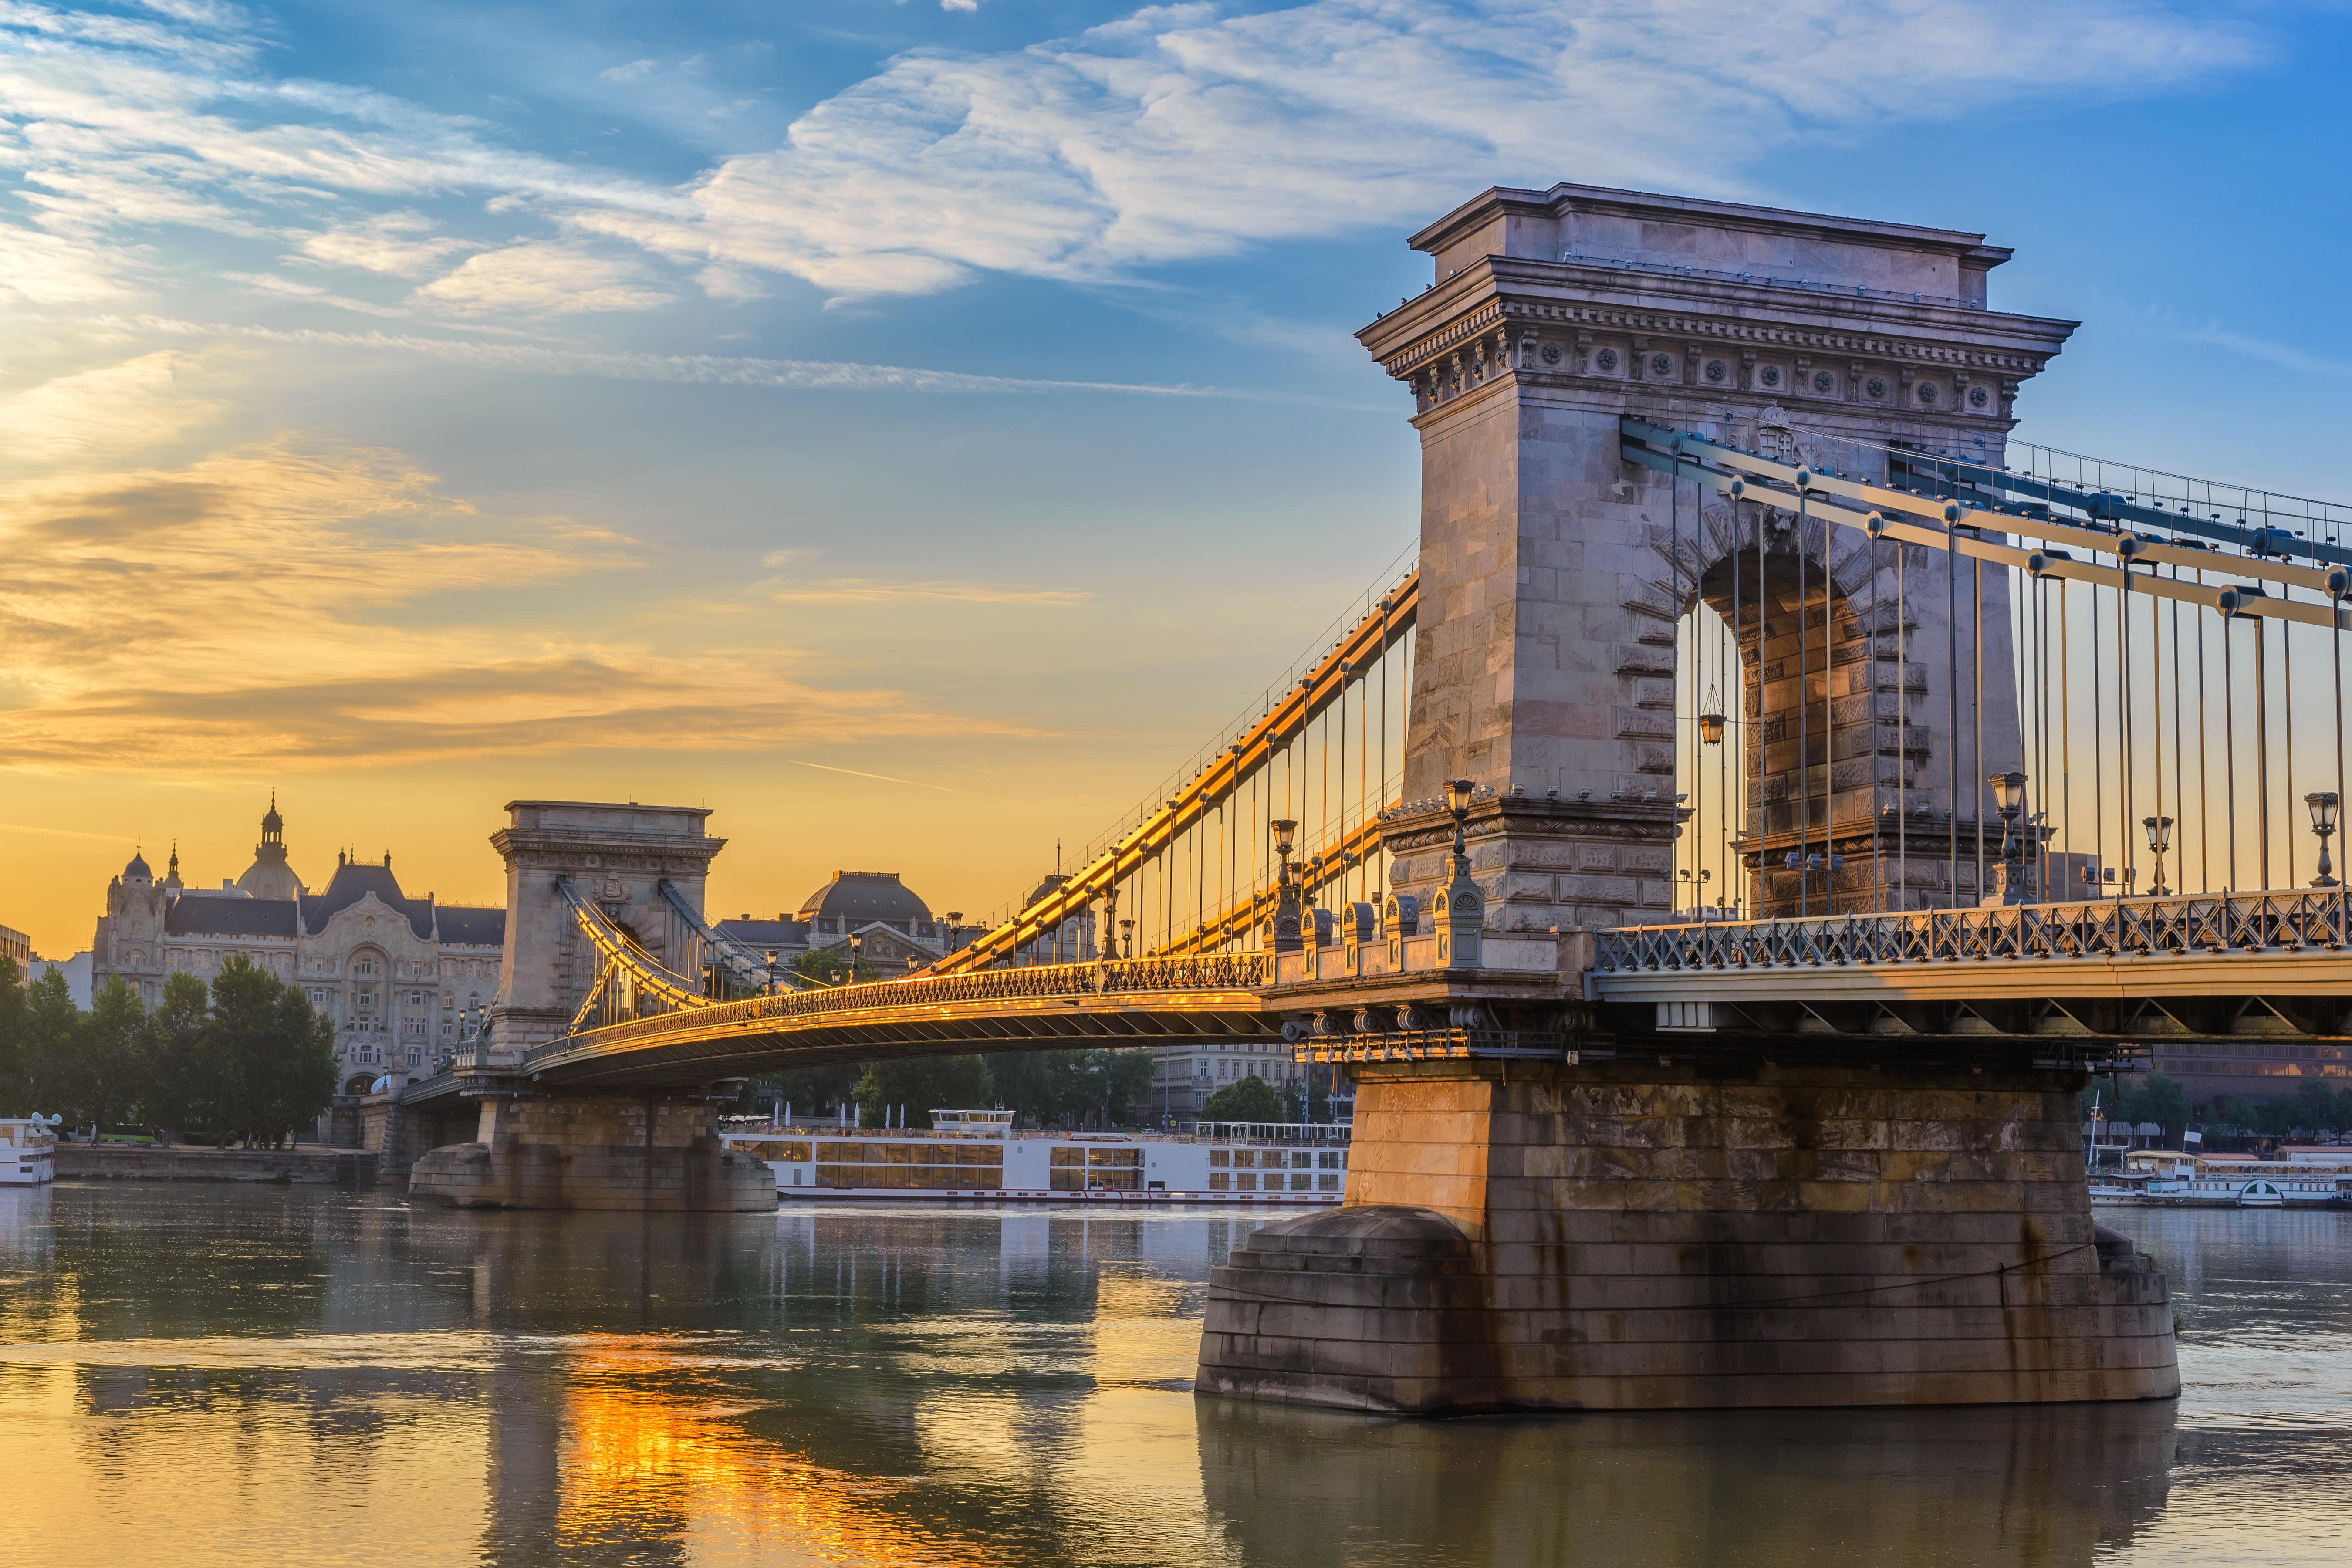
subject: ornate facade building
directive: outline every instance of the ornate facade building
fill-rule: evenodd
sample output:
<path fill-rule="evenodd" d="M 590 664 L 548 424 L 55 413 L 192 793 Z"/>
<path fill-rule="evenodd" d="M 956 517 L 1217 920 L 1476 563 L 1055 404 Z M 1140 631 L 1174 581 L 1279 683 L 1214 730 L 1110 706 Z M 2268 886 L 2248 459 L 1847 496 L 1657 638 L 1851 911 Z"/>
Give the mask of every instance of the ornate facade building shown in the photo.
<path fill-rule="evenodd" d="M 209 982 L 232 955 L 241 955 L 304 990 L 310 1003 L 335 1024 L 346 1091 L 359 1092 L 393 1067 L 422 1074 L 458 1040 L 467 1011 L 488 1006 L 496 993 L 505 932 L 505 909 L 439 904 L 430 893 L 417 899 L 403 893 L 389 861 L 369 865 L 341 856 L 324 890 L 311 892 L 291 870 L 280 817 L 273 797 L 251 867 L 216 890 L 184 886 L 175 848 L 160 882 L 140 854 L 108 885 L 106 914 L 98 921 L 91 964 L 94 988 L 119 978 L 152 1008 L 169 974 L 185 971 Z"/>

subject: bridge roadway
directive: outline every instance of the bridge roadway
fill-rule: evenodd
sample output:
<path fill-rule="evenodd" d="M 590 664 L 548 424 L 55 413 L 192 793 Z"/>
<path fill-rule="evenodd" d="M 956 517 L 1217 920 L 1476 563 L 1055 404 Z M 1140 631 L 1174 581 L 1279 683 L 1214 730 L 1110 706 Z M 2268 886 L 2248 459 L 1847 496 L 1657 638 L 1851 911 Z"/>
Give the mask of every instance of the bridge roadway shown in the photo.
<path fill-rule="evenodd" d="M 415 1106 L 465 1090 L 469 1082 L 498 1076 L 569 1088 L 689 1088 L 758 1072 L 862 1059 L 1098 1046 L 1139 1046 L 1200 1039 L 1249 1041 L 1281 1037 L 1256 992 L 1272 980 L 1270 954 L 1223 954 L 1000 968 L 962 974 L 931 975 L 714 1003 L 582 1030 L 503 1061 L 495 1050 L 461 1053 L 453 1068 L 410 1085 L 402 1100 Z"/>
<path fill-rule="evenodd" d="M 1564 1049 L 1661 1035 L 1763 1040 L 1918 1037 L 2063 1047 L 2075 1060 L 2112 1059 L 2113 1047 L 2156 1039 L 2341 1038 L 2352 987 L 2352 900 L 2337 890 L 2294 889 L 2255 894 L 2140 898 L 1938 911 L 1622 928 L 1598 933 L 1583 990 L 1608 1040 L 1559 1037 Z M 504 1060 L 495 1051 L 461 1053 L 454 1068 L 408 1085 L 403 1102 L 420 1106 L 493 1078 L 572 1088 L 690 1088 L 760 1072 L 858 1059 L 1196 1040 L 1272 1041 L 1289 1036 L 1303 1060 L 1361 1059 L 1367 1051 L 1415 1050 L 1431 1032 L 1403 1027 L 1384 992 L 1402 984 L 1432 1012 L 1431 982 L 1443 983 L 1448 1002 L 1486 1004 L 1498 1026 L 1542 1000 L 1517 972 L 1442 970 L 1425 936 L 1390 947 L 1381 942 L 1289 954 L 1215 954 L 992 969 L 718 1002 L 584 1029 Z M 1364 1030 L 1367 1016 L 1397 1026 Z"/>

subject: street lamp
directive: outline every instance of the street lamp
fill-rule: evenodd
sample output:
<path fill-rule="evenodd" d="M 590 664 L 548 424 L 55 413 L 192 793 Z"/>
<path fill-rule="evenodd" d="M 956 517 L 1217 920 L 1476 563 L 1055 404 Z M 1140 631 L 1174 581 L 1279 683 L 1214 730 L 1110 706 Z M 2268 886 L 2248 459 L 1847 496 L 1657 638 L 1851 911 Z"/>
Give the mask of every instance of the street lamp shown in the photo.
<path fill-rule="evenodd" d="M 947 911 L 944 918 L 947 931 L 946 942 L 946 951 L 952 952 L 956 947 L 956 938 L 962 911 Z"/>
<path fill-rule="evenodd" d="M 2164 858 L 2168 848 L 2170 831 L 2175 820 L 2169 816 L 2151 816 L 2142 819 L 2148 843 L 2155 858 L 2153 881 L 2148 892 L 2153 896 L 2165 896 L 2171 891 L 2165 884 Z"/>
<path fill-rule="evenodd" d="M 1117 930 L 1116 907 L 1118 897 L 1116 881 L 1105 892 L 1098 957 L 1106 961 L 1118 959 L 1119 954 L 1115 934 Z"/>
<path fill-rule="evenodd" d="M 766 994 L 775 994 L 780 967 L 777 953 L 773 951 L 767 951 L 764 954 L 767 979 L 766 984 Z"/>
<path fill-rule="evenodd" d="M 2025 801 L 2026 773 L 2014 770 L 1988 775 L 1987 782 L 1993 790 L 1997 810 L 2004 826 L 1996 890 L 1990 897 L 1979 892 L 1984 903 L 2019 904 L 2026 901 L 2026 882 L 2022 859 L 2023 845 L 2017 827 Z"/>
<path fill-rule="evenodd" d="M 2339 884 L 2333 875 L 2328 846 L 2328 841 L 2336 826 L 2341 797 L 2335 792 L 2314 792 L 2304 797 L 2311 814 L 2314 833 L 2321 839 L 2316 876 L 2311 885 L 2317 887 L 2333 887 Z"/>
<path fill-rule="evenodd" d="M 1276 908 L 1272 920 L 1272 948 L 1277 954 L 1300 951 L 1302 945 L 1302 914 L 1298 889 L 1292 879 L 1291 853 L 1296 842 L 1297 821 L 1290 819 L 1275 819 L 1269 825 L 1275 842 L 1278 868 Z"/>
<path fill-rule="evenodd" d="M 1121 940 L 1120 955 L 1125 958 L 1133 958 L 1132 935 L 1137 921 L 1130 918 L 1124 918 L 1118 922 Z"/>
<path fill-rule="evenodd" d="M 1718 688 L 1710 685 L 1706 710 L 1697 716 L 1701 743 L 1711 746 L 1721 744 L 1725 736 L 1727 719 L 1722 710 Z"/>
<path fill-rule="evenodd" d="M 854 984 L 858 978 L 858 967 L 861 958 L 864 941 L 862 933 L 854 931 L 849 935 L 847 944 L 850 955 L 850 981 Z"/>

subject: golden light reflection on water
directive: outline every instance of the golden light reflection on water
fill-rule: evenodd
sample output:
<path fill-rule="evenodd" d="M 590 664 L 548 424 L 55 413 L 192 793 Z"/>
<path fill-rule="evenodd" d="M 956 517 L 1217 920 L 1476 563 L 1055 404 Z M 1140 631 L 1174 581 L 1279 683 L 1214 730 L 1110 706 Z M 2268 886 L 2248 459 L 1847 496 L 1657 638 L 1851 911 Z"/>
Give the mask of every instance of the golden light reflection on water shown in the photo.
<path fill-rule="evenodd" d="M 822 1467 L 746 1434 L 738 1421 L 756 1406 L 726 1401 L 724 1387 L 698 1386 L 694 1378 L 648 1377 L 653 1372 L 690 1373 L 712 1361 L 664 1336 L 583 1336 L 574 1342 L 564 1414 L 557 1540 L 568 1551 L 586 1552 L 605 1542 L 665 1539 L 693 1544 L 695 1558 L 874 1564 L 982 1564 L 991 1561 L 984 1546 L 910 1532 L 903 1514 L 887 1507 L 918 1485 L 913 1479 L 852 1476 Z"/>
<path fill-rule="evenodd" d="M 582 1215 L 446 1215 L 371 1194 L 61 1190 L 25 1204 L 0 1191 L 0 1504 L 101 1561 L 169 1554 L 176 1568 L 306 1557 L 337 1563 L 1048 1564 L 1643 1567 L 1838 1568 L 1842 1564 L 2335 1563 L 2352 1557 L 2352 1233 L 2239 1217 L 2156 1224 L 2143 1237 L 2178 1281 L 2191 1399 L 2174 1408 L 1737 1414 L 1417 1423 L 1193 1399 L 1189 1389 L 1207 1268 L 1247 1224 L 1185 1215 L 1113 1220 L 976 1211 L 730 1217 L 700 1224 Z"/>

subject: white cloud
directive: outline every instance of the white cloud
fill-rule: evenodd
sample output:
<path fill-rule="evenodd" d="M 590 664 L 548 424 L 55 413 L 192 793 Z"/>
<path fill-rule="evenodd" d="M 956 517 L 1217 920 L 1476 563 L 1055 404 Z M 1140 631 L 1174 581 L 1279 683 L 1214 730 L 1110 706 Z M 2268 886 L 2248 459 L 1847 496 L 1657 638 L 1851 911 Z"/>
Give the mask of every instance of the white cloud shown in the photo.
<path fill-rule="evenodd" d="M 456 270 L 416 289 L 416 298 L 462 314 L 512 313 L 544 315 L 646 309 L 670 304 L 676 297 L 661 289 L 641 263 L 629 258 L 611 258 L 553 243 L 528 243 L 472 256 Z"/>
<path fill-rule="evenodd" d="M 226 271 L 219 275 L 226 280 L 237 282 L 264 294 L 324 305 L 367 315 L 395 319 L 407 317 L 410 312 L 340 295 L 323 288 L 275 275 Z"/>
<path fill-rule="evenodd" d="M 124 362 L 59 377 L 0 400 L 0 450 L 37 462 L 110 458 L 163 444 L 209 422 L 219 413 L 219 404 L 193 395 L 182 383 L 201 367 L 194 355 L 163 350 Z"/>
<path fill-rule="evenodd" d="M 694 217 L 635 211 L 576 216 L 574 221 L 667 251 L 793 273 L 838 293 L 918 293 L 949 288 L 979 268 L 1086 279 L 1367 225 L 1425 219 L 1494 180 L 1563 178 L 1728 193 L 1755 161 L 1811 136 L 1850 136 L 1888 121 L 1963 119 L 2026 96 L 2150 90 L 2252 58 L 2252 46 L 2227 26 L 2197 26 L 2142 0 L 2085 0 L 2057 7 L 2029 0 L 1790 0 L 1756 26 L 1729 26 L 1718 0 L 1313 0 L 1281 11 L 1230 16 L 1205 4 L 1150 9 L 1075 38 L 990 56 L 915 51 L 800 119 L 779 151 L 728 159 L 693 187 Z"/>
<path fill-rule="evenodd" d="M 425 287 L 421 297 L 462 310 L 631 310 L 670 303 L 668 289 L 592 251 L 542 244 L 527 226 L 552 218 L 577 235 L 622 239 L 695 269 L 714 298 L 747 298 L 760 271 L 795 275 L 840 298 L 940 291 L 983 269 L 1087 280 L 1357 228 L 1422 221 L 1488 183 L 1572 179 L 1754 196 L 1755 172 L 1806 141 L 1857 138 L 1895 121 L 1966 121 L 2029 100 L 2150 94 L 2256 58 L 2252 36 L 2232 22 L 2183 18 L 2157 0 L 1785 0 L 1748 26 L 1727 21 L 1722 0 L 1317 0 L 1240 15 L 1211 2 L 1152 7 L 1078 36 L 999 53 L 913 50 L 801 117 L 778 149 L 727 158 L 674 189 L 499 143 L 493 128 L 348 85 L 268 76 L 277 43 L 241 12 L 203 0 L 152 0 L 146 16 L 115 16 L 6 0 L 0 11 L 0 159 L 37 232 L 0 226 L 0 289 L 45 302 L 103 297 L 147 267 L 138 240 L 166 224 L 262 238 L 285 235 L 289 204 L 338 204 L 346 216 L 295 240 L 310 261 L 425 278 L 467 248 L 400 204 L 463 191 L 510 225 L 485 253 Z M 659 68 L 641 58 L 602 73 L 628 82 Z"/>
<path fill-rule="evenodd" d="M 951 12 L 976 12 L 978 8 L 978 0 L 940 0 L 940 9 Z"/>
<path fill-rule="evenodd" d="M 420 276 L 436 268 L 452 256 L 472 247 L 464 241 L 433 235 L 433 221 L 413 211 L 404 209 L 378 214 L 298 238 L 301 256 L 316 262 L 407 277 Z"/>

